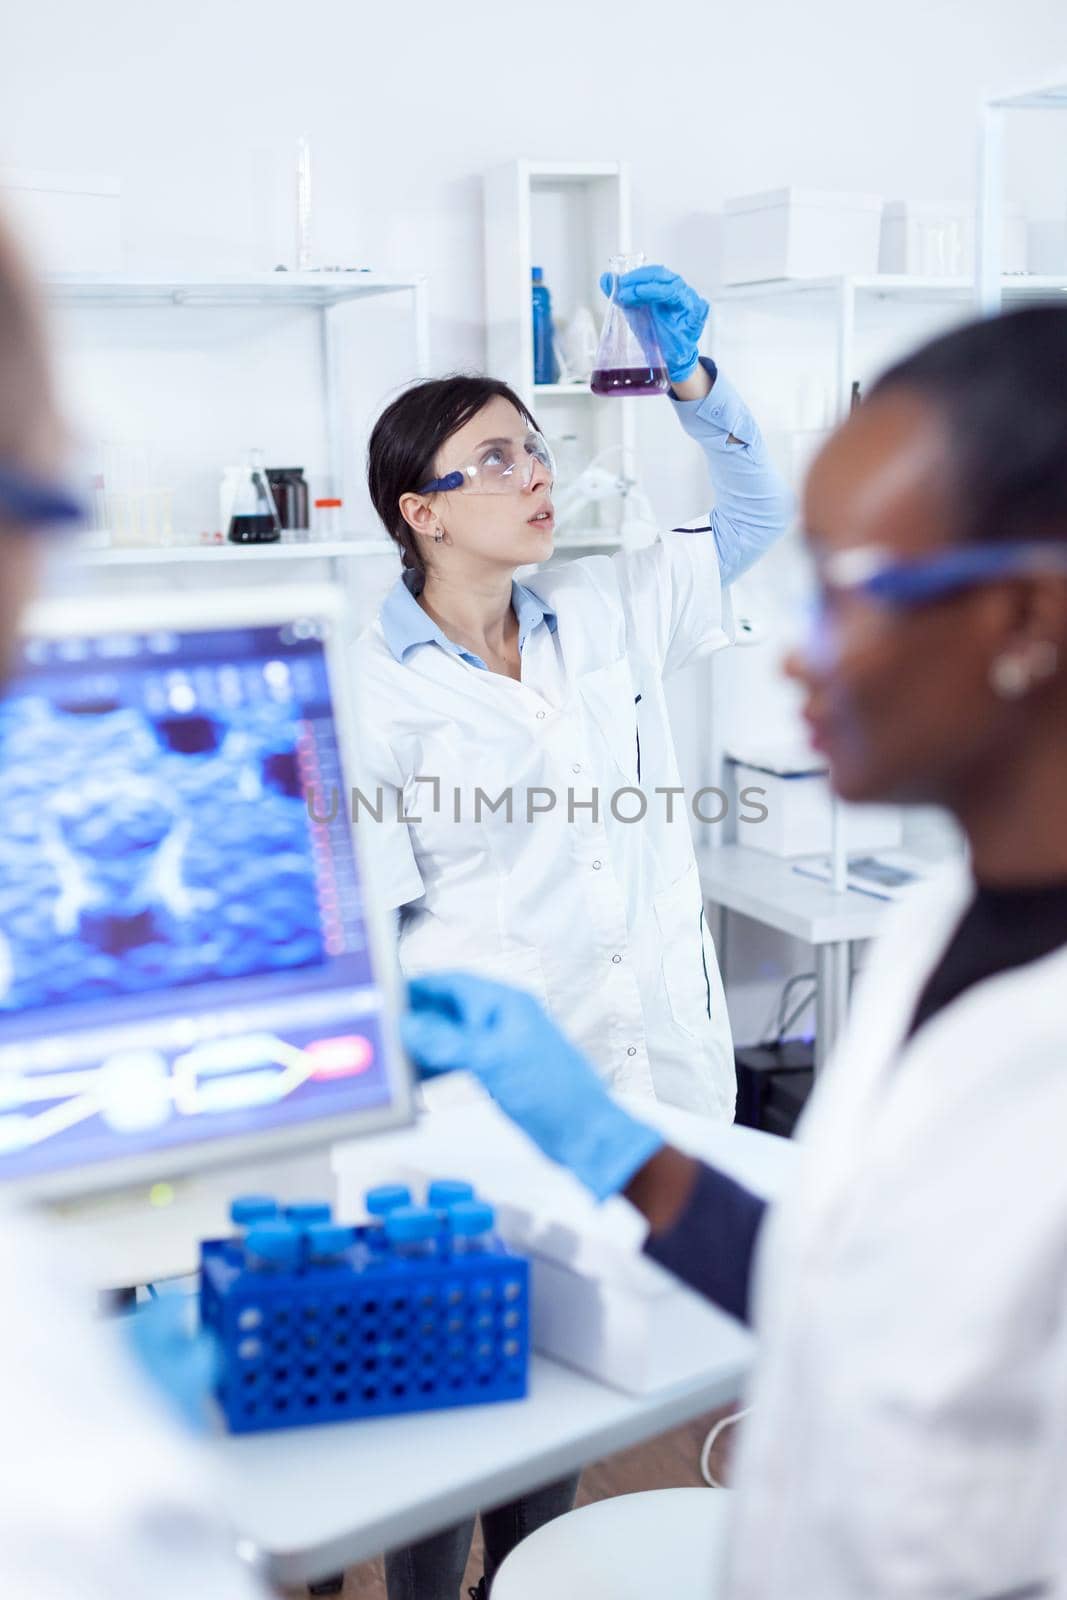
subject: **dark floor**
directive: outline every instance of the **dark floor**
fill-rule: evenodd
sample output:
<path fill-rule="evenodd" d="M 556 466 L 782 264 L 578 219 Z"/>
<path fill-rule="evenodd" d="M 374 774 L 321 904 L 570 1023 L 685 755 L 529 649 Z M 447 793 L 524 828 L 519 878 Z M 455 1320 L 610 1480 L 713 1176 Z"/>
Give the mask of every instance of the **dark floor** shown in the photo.
<path fill-rule="evenodd" d="M 588 1466 L 584 1473 L 578 1499 L 579 1506 L 617 1495 L 646 1489 L 700 1485 L 699 1454 L 706 1434 L 717 1420 L 738 1408 L 730 1405 L 657 1438 Z M 386 1600 L 382 1559 L 377 1559 L 348 1570 L 343 1592 L 344 1600 Z M 717 1442 L 711 1461 L 712 1475 L 722 1483 L 728 1475 L 728 1457 L 735 1429 L 727 1429 Z M 481 1575 L 480 1541 L 477 1532 L 462 1591 L 465 1598 L 467 1585 L 473 1585 Z M 308 1600 L 305 1589 L 285 1590 L 286 1600 Z"/>

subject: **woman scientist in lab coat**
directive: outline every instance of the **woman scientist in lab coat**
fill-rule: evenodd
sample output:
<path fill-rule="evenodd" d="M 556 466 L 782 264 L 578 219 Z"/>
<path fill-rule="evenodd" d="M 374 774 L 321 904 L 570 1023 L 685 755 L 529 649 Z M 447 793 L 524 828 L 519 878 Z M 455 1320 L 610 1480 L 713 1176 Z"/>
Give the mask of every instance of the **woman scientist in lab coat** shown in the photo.
<path fill-rule="evenodd" d="M 949 333 L 891 371 L 819 456 L 808 481 L 804 511 L 822 599 L 813 634 L 790 668 L 807 692 L 807 717 L 844 798 L 940 804 L 957 818 L 970 853 L 899 909 L 861 978 L 848 1026 L 802 1122 L 797 1179 L 765 1224 L 761 1202 L 727 1177 L 682 1155 L 610 1100 L 596 1076 L 528 998 L 467 977 L 427 977 L 414 985 L 408 1044 L 426 1071 L 468 1064 L 518 1124 L 600 1196 L 623 1190 L 650 1221 L 649 1253 L 741 1317 L 751 1314 L 762 1339 L 740 1453 L 727 1593 L 732 1600 L 1022 1597 L 1044 1593 L 1047 1522 L 1067 1393 L 1067 510 L 1067 309 L 1027 309 Z"/>
<path fill-rule="evenodd" d="M 383 822 L 370 833 L 392 905 L 401 909 L 400 956 L 408 976 L 457 963 L 536 993 L 611 1085 L 731 1120 L 736 1092 L 732 1042 L 714 949 L 707 933 L 690 830 L 664 698 L 664 679 L 685 664 L 730 642 L 727 586 L 784 531 L 789 503 L 754 420 L 724 374 L 697 353 L 708 305 L 673 272 L 647 266 L 621 280 L 621 301 L 648 306 L 666 356 L 678 420 L 704 451 L 716 496 L 710 520 L 700 531 L 668 532 L 651 549 L 574 561 L 519 584 L 514 571 L 552 555 L 554 469 L 550 451 L 527 408 L 502 382 L 462 376 L 418 385 L 391 403 L 374 428 L 369 449 L 369 489 L 382 522 L 403 552 L 404 572 L 360 643 L 358 664 L 369 775 L 385 797 Z M 696 809 L 714 821 L 717 802 L 705 796 Z M 396 824 L 398 800 L 410 821 Z"/>
<path fill-rule="evenodd" d="M 408 977 L 459 963 L 537 994 L 610 1084 L 729 1120 L 734 1115 L 735 1079 L 731 1034 L 714 949 L 707 933 L 690 829 L 666 707 L 663 679 L 687 663 L 730 642 L 731 624 L 725 588 L 784 531 L 789 505 L 754 420 L 725 376 L 697 354 L 708 305 L 676 274 L 651 266 L 623 278 L 621 302 L 648 307 L 664 351 L 678 420 L 705 452 L 717 502 L 702 530 L 666 533 L 654 547 L 629 554 L 582 559 L 519 585 L 514 572 L 553 553 L 552 455 L 530 412 L 506 385 L 486 378 L 458 377 L 417 385 L 389 406 L 374 428 L 369 447 L 369 487 L 379 517 L 401 549 L 405 570 L 358 648 L 365 770 L 384 799 L 382 821 L 368 834 L 389 904 L 400 910 L 400 961 Z M 462 1578 L 474 1526 L 471 1522 L 387 1558 L 390 1600 L 453 1600 Z M 518 1539 L 573 1504 L 576 1477 L 483 1515 L 487 1583 Z M 715 802 L 704 799 L 704 818 L 716 819 Z"/>

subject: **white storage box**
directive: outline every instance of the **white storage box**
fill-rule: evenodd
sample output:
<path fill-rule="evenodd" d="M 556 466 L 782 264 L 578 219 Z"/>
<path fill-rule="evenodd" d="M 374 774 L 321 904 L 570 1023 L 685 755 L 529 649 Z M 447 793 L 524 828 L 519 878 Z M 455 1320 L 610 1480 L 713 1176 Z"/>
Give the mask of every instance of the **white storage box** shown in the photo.
<path fill-rule="evenodd" d="M 790 188 L 730 199 L 725 202 L 723 279 L 728 285 L 776 279 L 830 276 L 842 274 L 865 275 L 877 273 L 882 205 L 881 196 Z"/>
<path fill-rule="evenodd" d="M 643 1394 L 707 1372 L 709 1346 L 723 1361 L 747 1367 L 752 1348 L 750 1334 L 643 1255 L 644 1222 L 628 1203 L 616 1197 L 598 1206 L 571 1176 L 549 1163 L 488 1099 L 479 1095 L 470 1103 L 433 1112 L 411 1130 L 339 1147 L 334 1151 L 338 1215 L 347 1221 L 362 1217 L 364 1190 L 380 1182 L 407 1181 L 420 1195 L 433 1177 L 466 1178 L 495 1206 L 501 1236 L 531 1259 L 533 1279 L 532 1336 L 537 1350 L 628 1392 Z M 764 1195 L 773 1195 L 790 1172 L 796 1151 L 786 1142 L 648 1102 L 630 1102 L 635 1113 L 661 1128 L 672 1142 L 708 1159 Z"/>
<path fill-rule="evenodd" d="M 832 842 L 832 797 L 826 773 L 782 774 L 739 762 L 730 762 L 735 788 L 733 813 L 737 819 L 737 842 L 785 858 L 830 853 Z M 850 852 L 894 849 L 902 843 L 903 823 L 899 807 L 840 804 L 844 848 Z M 766 808 L 766 816 L 757 820 L 759 808 Z"/>
<path fill-rule="evenodd" d="M 122 267 L 120 183 L 117 178 L 0 169 L 0 204 L 14 226 L 36 270 L 49 273 L 118 272 Z"/>

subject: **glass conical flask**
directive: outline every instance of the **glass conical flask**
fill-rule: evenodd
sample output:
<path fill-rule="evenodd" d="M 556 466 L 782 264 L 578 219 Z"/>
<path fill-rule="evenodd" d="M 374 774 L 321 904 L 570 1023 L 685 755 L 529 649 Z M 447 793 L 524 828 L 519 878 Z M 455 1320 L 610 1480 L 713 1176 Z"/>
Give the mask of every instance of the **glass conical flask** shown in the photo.
<path fill-rule="evenodd" d="M 623 308 L 618 301 L 619 278 L 645 264 L 642 252 L 613 256 L 609 262 L 612 287 L 590 383 L 591 390 L 597 395 L 624 397 L 662 394 L 670 388 L 665 359 L 658 341 L 649 309 L 645 306 Z"/>
<path fill-rule="evenodd" d="M 233 471 L 231 510 L 227 535 L 230 542 L 243 543 L 275 542 L 281 538 L 281 523 L 263 464 L 262 452 L 253 449 L 250 453 L 248 465 Z"/>

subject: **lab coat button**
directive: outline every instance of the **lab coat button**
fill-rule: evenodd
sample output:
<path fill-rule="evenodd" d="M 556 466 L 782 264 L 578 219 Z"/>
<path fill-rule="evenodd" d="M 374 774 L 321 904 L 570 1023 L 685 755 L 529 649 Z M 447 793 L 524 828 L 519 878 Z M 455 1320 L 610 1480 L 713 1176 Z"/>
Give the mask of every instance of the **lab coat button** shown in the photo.
<path fill-rule="evenodd" d="M 544 710 L 539 710 L 536 714 L 538 720 L 543 720 L 546 714 Z"/>
<path fill-rule="evenodd" d="M 577 774 L 581 772 L 581 768 L 580 764 L 574 764 L 572 767 L 572 773 Z"/>
<path fill-rule="evenodd" d="M 600 870 L 602 865 L 601 860 L 595 860 L 592 864 L 593 870 Z"/>
<path fill-rule="evenodd" d="M 612 957 L 612 964 L 620 964 L 622 959 L 621 955 L 616 953 Z"/>
<path fill-rule="evenodd" d="M 636 1056 L 637 1052 L 636 1048 L 631 1046 L 627 1050 L 627 1055 L 630 1057 Z"/>

